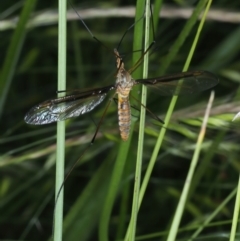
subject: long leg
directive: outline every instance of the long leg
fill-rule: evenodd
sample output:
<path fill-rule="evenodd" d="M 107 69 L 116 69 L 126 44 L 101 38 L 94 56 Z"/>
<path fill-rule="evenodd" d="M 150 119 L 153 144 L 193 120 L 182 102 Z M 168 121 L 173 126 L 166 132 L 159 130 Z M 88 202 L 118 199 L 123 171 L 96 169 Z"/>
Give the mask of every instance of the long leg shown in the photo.
<path fill-rule="evenodd" d="M 82 159 L 84 155 L 92 145 L 94 143 L 96 136 L 103 121 L 107 113 L 107 111 L 112 101 L 112 100 L 116 94 L 116 92 L 111 99 L 108 102 L 107 106 L 106 106 L 101 118 L 97 125 L 96 130 L 91 141 L 87 147 L 84 150 L 81 155 L 77 160 L 71 167 L 67 174 L 66 175 L 62 184 L 61 185 L 60 189 L 58 191 L 55 202 L 53 216 L 53 222 L 52 237 L 54 237 L 54 225 L 55 211 L 59 196 L 63 188 L 66 181 L 71 173 L 75 168 L 78 162 Z"/>
<path fill-rule="evenodd" d="M 132 95 L 131 94 L 131 98 L 132 98 L 136 101 L 143 107 L 147 110 L 147 111 L 152 117 L 154 119 L 160 122 L 160 123 L 165 124 L 163 120 L 161 120 L 158 116 L 154 114 L 151 110 L 141 103 L 141 101 L 140 101 Z M 130 106 L 133 108 L 139 111 L 141 111 L 139 109 L 133 106 Z"/>
<path fill-rule="evenodd" d="M 134 65 L 131 69 L 130 69 L 127 71 L 131 74 L 140 66 L 143 61 L 144 57 L 146 54 L 147 53 L 150 51 L 155 44 L 156 43 L 155 38 L 155 34 L 153 21 L 153 17 L 151 5 L 150 4 L 151 20 L 152 28 L 153 40 L 150 44 L 148 48 L 146 49 L 142 55 Z"/>

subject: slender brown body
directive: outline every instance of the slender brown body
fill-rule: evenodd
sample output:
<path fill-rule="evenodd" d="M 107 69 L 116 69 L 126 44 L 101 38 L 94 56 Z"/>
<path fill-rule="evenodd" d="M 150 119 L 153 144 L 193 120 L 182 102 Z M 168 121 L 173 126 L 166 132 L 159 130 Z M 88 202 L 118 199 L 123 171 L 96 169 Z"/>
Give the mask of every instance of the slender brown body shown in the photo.
<path fill-rule="evenodd" d="M 129 94 L 132 88 L 135 83 L 134 78 L 133 80 L 131 76 L 124 68 L 124 64 L 117 50 L 115 48 L 114 52 L 116 56 L 117 67 L 118 71 L 116 77 L 116 86 L 117 90 L 116 92 L 118 95 L 118 110 L 119 128 L 121 137 L 123 141 L 127 141 L 129 136 L 130 129 L 131 123 L 131 112 L 129 100 Z"/>
<path fill-rule="evenodd" d="M 119 127 L 120 133 L 122 140 L 127 141 L 129 136 L 130 129 L 131 123 L 131 112 L 130 108 L 129 97 L 122 97 L 119 93 L 118 95 L 118 113 Z"/>

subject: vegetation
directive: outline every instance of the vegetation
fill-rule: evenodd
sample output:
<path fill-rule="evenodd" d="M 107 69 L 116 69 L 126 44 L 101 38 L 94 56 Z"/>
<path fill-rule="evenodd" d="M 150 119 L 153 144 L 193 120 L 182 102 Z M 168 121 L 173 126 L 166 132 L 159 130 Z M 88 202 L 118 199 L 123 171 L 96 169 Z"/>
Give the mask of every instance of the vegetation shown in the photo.
<path fill-rule="evenodd" d="M 210 95 L 210 90 L 192 95 L 181 95 L 178 99 L 156 158 L 156 162 L 152 162 L 152 154 L 160 133 L 164 127 L 147 112 L 144 131 L 141 172 L 142 180 L 149 168 L 149 163 L 154 163 L 137 217 L 136 230 L 136 240 L 174 240 L 173 220 L 180 219 L 176 240 L 229 240 L 234 213 L 236 225 L 238 220 L 238 202 L 236 206 L 239 169 L 239 120 L 232 122 L 232 118 L 239 112 L 239 95 L 238 84 L 240 80 L 239 43 L 239 21 L 236 17 L 239 12 L 240 3 L 225 1 L 213 1 L 203 26 L 188 70 L 206 70 L 215 74 L 219 79 L 219 85 L 215 87 L 215 98 L 212 106 L 205 136 L 202 145 L 197 142 Z M 1 143 L 0 154 L 0 213 L 0 240 L 47 240 L 51 238 L 53 221 L 56 148 L 56 124 L 37 126 L 27 125 L 24 121 L 24 116 L 31 107 L 45 100 L 56 97 L 57 83 L 58 45 L 57 2 L 40 1 L 27 0 L 23 2 L 7 1 L 1 4 L 0 33 L 1 37 L 0 84 Z M 123 143 L 119 135 L 117 121 L 117 107 L 114 102 L 110 105 L 93 145 L 89 145 L 106 106 L 113 93 L 110 93 L 104 102 L 87 115 L 66 120 L 65 165 L 65 173 L 69 172 L 76 161 L 80 159 L 64 185 L 64 213 L 63 240 L 124 240 L 132 213 L 133 190 L 139 138 L 139 111 L 134 109 L 132 116 L 133 122 L 130 142 Z M 94 40 L 86 30 L 73 9 L 69 6 L 67 41 L 67 89 L 86 89 L 104 86 L 114 83 L 116 69 L 115 64 L 115 57 L 112 51 L 119 43 L 124 33 L 134 22 L 135 15 L 131 11 L 131 7 L 135 6 L 135 1 L 122 1 L 101 2 L 87 1 L 83 4 L 76 1 L 73 4 L 95 36 L 103 45 Z M 149 58 L 148 75 L 152 77 L 179 72 L 185 68 L 200 23 L 194 16 L 185 18 L 179 17 L 179 11 L 187 12 L 190 7 L 196 12 L 200 9 L 205 10 L 208 1 L 198 1 L 198 5 L 178 1 L 170 3 L 157 0 L 153 11 L 155 38 L 156 43 Z M 130 29 L 121 43 L 119 50 L 123 56 L 126 69 L 130 69 L 141 54 L 140 48 L 136 44 L 142 43 L 144 32 L 141 26 L 142 21 L 137 21 L 136 26 L 139 30 Z M 166 122 L 166 117 L 172 97 L 161 96 L 157 90 L 148 90 L 147 107 L 150 111 Z M 196 170 L 190 183 L 186 179 L 196 149 L 201 149 Z M 175 213 L 184 188 L 184 184 L 190 184 L 186 202 L 182 204 L 183 214 L 177 217 Z M 143 13 L 141 0 L 137 7 L 137 20 Z M 142 65 L 133 74 L 134 78 L 141 78 Z M 162 7 L 161 18 L 157 20 L 156 9 Z M 124 6 L 127 17 L 118 16 Z M 132 93 L 139 101 L 141 97 L 137 90 Z M 16 27 L 16 16 L 22 16 Z M 87 9 L 96 9 L 93 14 Z M 105 10 L 103 17 L 98 14 Z M 133 106 L 138 104 L 133 99 Z"/>

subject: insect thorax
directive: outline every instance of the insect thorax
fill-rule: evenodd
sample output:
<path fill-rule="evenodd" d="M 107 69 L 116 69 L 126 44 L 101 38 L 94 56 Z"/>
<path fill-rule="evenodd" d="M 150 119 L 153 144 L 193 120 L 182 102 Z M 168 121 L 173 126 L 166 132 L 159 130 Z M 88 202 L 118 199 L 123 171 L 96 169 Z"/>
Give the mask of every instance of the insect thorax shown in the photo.
<path fill-rule="evenodd" d="M 116 80 L 117 93 L 121 95 L 123 96 L 121 97 L 127 97 L 132 88 L 134 84 L 134 78 L 133 80 L 131 76 L 125 69 L 121 69 L 120 71 L 119 69 Z"/>

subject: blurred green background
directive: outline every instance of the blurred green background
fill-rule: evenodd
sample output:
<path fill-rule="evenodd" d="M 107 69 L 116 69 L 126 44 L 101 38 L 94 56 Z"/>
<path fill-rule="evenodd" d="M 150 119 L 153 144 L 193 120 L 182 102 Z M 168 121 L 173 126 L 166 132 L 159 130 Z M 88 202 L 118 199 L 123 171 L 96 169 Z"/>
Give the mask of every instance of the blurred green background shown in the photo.
<path fill-rule="evenodd" d="M 28 110 L 33 106 L 45 100 L 56 97 L 57 83 L 58 34 L 57 17 L 57 1 L 38 1 L 33 8 L 26 33 L 20 31 L 19 41 L 15 43 L 15 50 L 10 58 L 9 65 L 15 66 L 6 80 L 3 70 L 14 33 L 17 19 L 27 1 L 18 2 L 10 0 L 0 3 L 0 61 L 1 89 L 0 182 L 0 240 L 46 240 L 51 237 L 54 204 L 55 160 L 55 142 L 56 124 L 41 126 L 27 125 L 23 119 Z M 232 118 L 240 109 L 239 94 L 240 70 L 240 2 L 223 0 L 213 2 L 190 67 L 191 70 L 207 70 L 218 76 L 220 83 L 215 88 L 215 98 L 199 164 L 181 225 L 186 230 L 178 235 L 183 241 L 194 232 L 194 228 L 206 219 L 231 192 L 237 186 L 239 170 L 239 137 L 240 126 L 237 122 L 231 123 Z M 139 215 L 136 236 L 157 233 L 155 238 L 143 238 L 143 240 L 155 240 L 164 239 L 174 213 L 193 152 L 210 92 L 202 93 L 180 97 L 151 178 Z M 111 51 L 117 45 L 125 32 L 134 22 L 134 13 L 135 1 L 118 1 L 97 1 L 74 2 L 73 4 L 95 36 L 108 47 L 109 51 L 94 40 L 82 25 L 73 9 L 69 6 L 67 45 L 67 89 L 102 87 L 114 83 L 115 57 Z M 64 240 L 97 240 L 99 219 L 119 144 L 121 140 L 119 135 L 117 121 L 117 106 L 113 103 L 110 107 L 94 143 L 71 174 L 66 183 L 64 191 L 65 199 L 64 207 L 65 213 Z M 196 7 L 196 1 L 164 1 L 162 16 L 155 31 L 157 46 L 150 58 L 149 76 L 152 77 L 181 71 L 184 64 L 197 29 L 197 23 L 166 71 L 162 68 L 174 42 L 181 32 L 186 23 L 187 14 Z M 109 226 L 109 238 L 124 238 L 125 229 L 129 220 L 137 145 L 138 128 L 136 125 L 127 162 Z M 73 165 L 91 139 L 105 107 L 106 101 L 89 114 L 66 121 L 66 172 Z M 223 236 L 229 234 L 234 204 L 234 198 L 220 210 L 211 227 L 207 227 L 199 236 L 199 240 L 223 240 Z M 143 173 L 150 158 L 161 125 L 148 116 L 145 131 Z M 147 107 L 163 120 L 171 97 L 161 97 L 157 92 L 149 92 Z M 133 31 L 129 31 L 118 50 L 124 55 L 126 69 L 133 67 L 132 54 Z M 119 224 L 120 217 L 126 222 Z M 122 11 L 125 15 L 117 16 Z"/>

